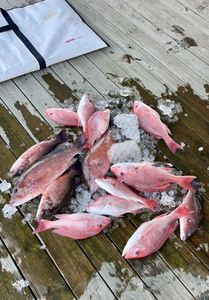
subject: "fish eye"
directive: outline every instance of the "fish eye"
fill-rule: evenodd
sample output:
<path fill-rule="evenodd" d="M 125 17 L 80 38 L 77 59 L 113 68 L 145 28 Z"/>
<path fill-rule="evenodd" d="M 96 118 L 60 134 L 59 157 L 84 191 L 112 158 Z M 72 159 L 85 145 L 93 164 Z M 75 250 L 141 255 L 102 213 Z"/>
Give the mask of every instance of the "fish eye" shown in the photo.
<path fill-rule="evenodd" d="M 14 188 L 13 191 L 15 193 L 17 193 L 18 189 L 16 188 Z"/>
<path fill-rule="evenodd" d="M 125 175 L 123 174 L 125 173 L 121 172 L 121 176 Z"/>
<path fill-rule="evenodd" d="M 102 228 L 102 224 L 100 224 L 99 227 Z"/>
<path fill-rule="evenodd" d="M 138 250 L 134 253 L 137 255 L 141 254 L 140 253 L 140 251 Z"/>

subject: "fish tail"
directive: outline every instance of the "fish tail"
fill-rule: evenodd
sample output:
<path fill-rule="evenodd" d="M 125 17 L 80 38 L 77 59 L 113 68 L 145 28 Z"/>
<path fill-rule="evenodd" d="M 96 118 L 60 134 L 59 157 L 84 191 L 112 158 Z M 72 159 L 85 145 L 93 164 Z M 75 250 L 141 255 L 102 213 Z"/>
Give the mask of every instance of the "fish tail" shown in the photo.
<path fill-rule="evenodd" d="M 51 226 L 53 221 L 46 220 L 42 219 L 39 220 L 36 220 L 36 223 L 37 225 L 33 232 L 33 234 L 39 233 L 47 230 L 53 227 Z"/>
<path fill-rule="evenodd" d="M 66 130 L 64 129 L 60 131 L 56 136 L 56 138 L 60 143 L 65 142 L 67 141 L 68 137 L 66 133 Z"/>
<path fill-rule="evenodd" d="M 178 184 L 187 190 L 195 191 L 196 190 L 195 185 L 195 181 L 194 181 L 196 178 L 196 176 L 176 176 L 177 182 Z"/>
<path fill-rule="evenodd" d="M 79 148 L 84 146 L 86 142 L 86 139 L 84 134 L 81 134 L 76 140 L 74 144 L 75 147 Z"/>
<path fill-rule="evenodd" d="M 166 144 L 171 151 L 172 153 L 176 154 L 177 150 L 183 150 L 183 147 L 177 143 L 169 136 L 164 139 L 164 140 Z"/>
<path fill-rule="evenodd" d="M 172 214 L 176 214 L 174 215 L 180 218 L 186 216 L 187 216 L 193 213 L 194 212 L 190 210 L 192 209 L 187 208 L 187 205 L 183 203 L 175 209 L 172 213 Z"/>

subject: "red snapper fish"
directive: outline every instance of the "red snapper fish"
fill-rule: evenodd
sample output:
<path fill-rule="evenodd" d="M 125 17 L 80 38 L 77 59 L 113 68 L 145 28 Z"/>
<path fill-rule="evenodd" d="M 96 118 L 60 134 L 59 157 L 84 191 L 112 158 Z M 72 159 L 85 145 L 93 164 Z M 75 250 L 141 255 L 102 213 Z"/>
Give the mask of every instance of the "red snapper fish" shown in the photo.
<path fill-rule="evenodd" d="M 89 237 L 97 235 L 110 225 L 111 219 L 107 217 L 92 214 L 84 213 L 76 213 L 74 214 L 64 214 L 56 215 L 57 220 L 53 221 L 46 220 L 42 219 L 37 221 L 37 226 L 33 233 L 37 233 L 45 231 L 53 228 L 53 232 L 59 235 L 73 239 L 77 240 L 81 239 L 85 239 Z"/>
<path fill-rule="evenodd" d="M 185 205 L 182 203 L 179 207 L 169 214 L 163 214 L 155 218 L 150 221 L 143 223 L 135 232 L 128 241 L 124 249 L 123 250 L 122 255 L 125 259 L 140 258 L 145 257 L 157 251 L 162 247 L 165 242 L 173 233 L 176 229 L 178 225 L 178 219 L 191 213 L 191 211 L 187 209 Z"/>
<path fill-rule="evenodd" d="M 111 132 L 111 130 L 109 130 L 89 151 L 86 156 L 83 162 L 83 173 L 87 183 L 91 192 L 95 192 L 98 188 L 98 186 L 95 181 L 96 178 L 102 178 L 105 176 L 109 169 L 111 164 L 108 155 L 108 151 L 111 147 L 113 143 Z"/>
<path fill-rule="evenodd" d="M 113 178 L 108 178 L 104 179 L 97 179 L 95 180 L 99 187 L 100 187 L 112 195 L 116 197 L 122 198 L 122 199 L 134 201 L 138 203 L 143 204 L 145 209 L 145 207 L 154 211 L 156 211 L 159 207 L 158 203 L 155 200 L 141 197 L 132 191 L 129 187 L 124 184 Z"/>
<path fill-rule="evenodd" d="M 39 204 L 36 216 L 36 219 L 40 219 L 51 215 L 55 213 L 65 205 L 70 199 L 76 188 L 75 179 L 76 176 L 80 175 L 81 171 L 73 166 L 72 168 L 56 179 L 47 187 L 43 194 Z"/>
<path fill-rule="evenodd" d="M 48 186 L 56 179 L 60 176 L 69 168 L 75 163 L 75 156 L 81 152 L 84 143 L 84 139 L 82 134 L 76 141 L 72 146 L 61 152 L 58 152 L 53 155 L 49 155 L 36 163 L 24 173 L 20 176 L 13 189 L 10 202 L 11 206 L 16 206 L 21 205 L 26 202 L 36 197 L 44 192 L 47 186 Z"/>
<path fill-rule="evenodd" d="M 96 112 L 89 118 L 87 126 L 87 129 L 85 133 L 85 136 L 87 140 L 86 146 L 84 147 L 88 148 L 91 148 L 94 144 L 95 142 L 99 140 L 104 133 L 105 133 L 109 126 L 110 116 L 110 111 L 111 110 L 107 109 L 103 111 L 98 111 Z"/>
<path fill-rule="evenodd" d="M 202 211 L 201 204 L 196 194 L 190 191 L 188 191 L 188 192 L 184 198 L 183 201 L 183 203 L 191 212 L 192 213 L 187 216 L 183 216 L 185 217 L 180 218 L 180 236 L 181 240 L 185 241 L 188 238 L 196 231 L 202 219 Z"/>
<path fill-rule="evenodd" d="M 140 126 L 142 129 L 158 139 L 163 139 L 167 145 L 170 150 L 175 154 L 178 149 L 184 149 L 179 145 L 169 136 L 172 135 L 168 127 L 162 122 L 158 113 L 153 109 L 147 105 L 142 102 L 138 101 L 135 101 L 133 107 L 133 113 L 137 116 L 140 123 Z"/>
<path fill-rule="evenodd" d="M 83 131 L 86 132 L 87 128 L 88 121 L 91 116 L 92 116 L 95 111 L 95 107 L 94 106 L 91 102 L 86 94 L 84 94 L 80 101 L 78 106 L 77 113 L 81 122 L 82 128 L 83 126 Z"/>
<path fill-rule="evenodd" d="M 15 176 L 19 175 L 24 171 L 32 164 L 36 161 L 43 157 L 43 156 L 49 152 L 57 145 L 66 141 L 67 140 L 67 136 L 64 129 L 59 134 L 57 134 L 55 138 L 49 140 L 45 140 L 34 145 L 24 152 L 15 162 L 12 166 L 9 173 L 11 176 Z"/>
<path fill-rule="evenodd" d="M 50 109 L 46 109 L 45 114 L 47 117 L 48 118 L 58 124 L 64 126 L 80 126 L 81 124 L 79 117 L 77 113 L 67 108 L 48 108 Z"/>
<path fill-rule="evenodd" d="M 87 212 L 95 214 L 103 215 L 107 215 L 117 217 L 119 217 L 127 213 L 138 213 L 143 212 L 147 210 L 147 206 L 146 206 L 142 203 L 133 201 L 131 200 L 127 200 L 117 197 L 110 195 L 106 195 L 100 197 L 94 201 L 91 202 L 88 206 L 86 210 Z"/>
<path fill-rule="evenodd" d="M 153 163 L 145 162 L 139 163 L 119 163 L 112 166 L 111 169 L 112 173 L 121 181 L 134 188 L 139 191 L 146 192 L 150 192 L 161 191 L 165 190 L 169 188 L 171 183 L 176 183 L 188 190 L 194 191 L 193 180 L 197 177 L 193 176 L 177 176 L 171 173 L 172 168 L 166 167 L 157 167 L 152 164 Z"/>

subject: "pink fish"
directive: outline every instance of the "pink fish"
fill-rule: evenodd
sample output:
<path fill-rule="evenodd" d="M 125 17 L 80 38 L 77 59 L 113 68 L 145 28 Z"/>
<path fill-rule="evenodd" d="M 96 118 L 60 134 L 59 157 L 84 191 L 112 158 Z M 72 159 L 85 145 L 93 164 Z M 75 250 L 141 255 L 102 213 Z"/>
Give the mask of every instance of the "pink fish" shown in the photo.
<path fill-rule="evenodd" d="M 113 142 L 111 134 L 111 129 L 104 134 L 104 135 L 89 151 L 85 158 L 83 162 L 83 173 L 91 192 L 95 192 L 98 188 L 98 186 L 95 181 L 96 178 L 103 178 L 106 174 L 108 171 L 110 167 L 110 161 L 107 153 L 111 146 L 112 146 Z"/>
<path fill-rule="evenodd" d="M 202 219 L 202 210 L 200 202 L 196 194 L 190 191 L 188 191 L 188 192 L 184 198 L 183 201 L 184 204 L 192 213 L 187 216 L 180 218 L 180 239 L 184 241 L 194 233 L 197 229 Z"/>
<path fill-rule="evenodd" d="M 47 187 L 43 194 L 39 204 L 36 216 L 36 219 L 40 219 L 51 215 L 55 213 L 65 205 L 71 198 L 71 197 L 75 190 L 76 185 L 74 180 L 76 176 L 80 175 L 80 173 L 79 169 L 78 169 L 73 166 L 72 168 L 56 179 Z"/>
<path fill-rule="evenodd" d="M 194 190 L 193 181 L 196 177 L 194 176 L 177 176 L 171 173 L 172 169 L 168 167 L 156 167 L 151 163 L 145 162 L 140 163 L 122 163 L 116 164 L 111 167 L 111 170 L 116 177 L 121 181 L 134 188 L 139 191 L 148 192 L 162 191 L 168 189 L 171 183 L 176 183 L 186 189 Z"/>
<path fill-rule="evenodd" d="M 84 94 L 79 103 L 78 107 L 77 112 L 83 128 L 83 131 L 86 132 L 87 128 L 88 121 L 91 116 L 92 116 L 95 111 L 94 105 L 91 102 L 86 94 Z"/>
<path fill-rule="evenodd" d="M 77 113 L 67 108 L 48 108 L 50 109 L 46 109 L 45 114 L 49 119 L 60 125 L 65 126 L 80 126 L 81 124 L 79 117 Z"/>
<path fill-rule="evenodd" d="M 165 242 L 173 233 L 176 229 L 178 225 L 178 219 L 191 213 L 191 211 L 187 209 L 185 205 L 183 204 L 169 214 L 164 214 L 159 216 L 155 218 L 150 221 L 143 223 L 135 232 L 128 241 L 123 251 L 122 255 L 125 259 L 140 258 L 145 257 L 157 251 L 162 247 Z"/>
<path fill-rule="evenodd" d="M 124 184 L 113 178 L 109 178 L 103 179 L 105 178 L 101 179 L 97 179 L 95 180 L 98 185 L 98 186 L 102 188 L 113 196 L 128 200 L 132 200 L 133 201 L 138 202 L 144 205 L 144 207 L 148 208 L 154 211 L 158 209 L 159 207 L 155 200 L 151 199 L 144 198 L 138 195 L 132 191 L 129 187 Z"/>
<path fill-rule="evenodd" d="M 102 215 L 107 215 L 117 217 L 119 217 L 127 213 L 137 213 L 146 211 L 147 207 L 142 204 L 142 203 L 130 200 L 126 200 L 121 198 L 110 195 L 106 195 L 100 197 L 94 201 L 93 201 L 89 204 L 87 208 L 87 212 Z"/>
<path fill-rule="evenodd" d="M 56 145 L 63 142 L 67 140 L 67 136 L 64 129 L 54 138 L 49 140 L 45 140 L 36 144 L 31 147 L 20 156 L 15 162 L 12 166 L 9 173 L 10 175 L 15 176 L 19 175 L 24 171 L 33 163 L 44 156 L 46 154 L 52 150 Z"/>
<path fill-rule="evenodd" d="M 51 221 L 42 219 L 37 221 L 37 227 L 33 233 L 37 233 L 51 229 L 53 229 L 53 232 L 59 235 L 73 239 L 77 240 L 81 239 L 85 239 L 89 237 L 97 235 L 110 225 L 111 219 L 107 217 L 92 214 L 84 213 L 76 213 L 74 214 L 62 214 L 54 216 L 59 220 Z"/>
<path fill-rule="evenodd" d="M 70 166 L 74 164 L 76 160 L 75 156 L 81 152 L 84 142 L 85 142 L 83 136 L 80 136 L 77 140 L 72 146 L 61 152 L 58 152 L 53 155 L 47 157 L 36 163 L 24 173 L 20 176 L 18 180 L 13 189 L 10 202 L 11 206 L 16 206 L 21 205 L 26 202 L 36 197 L 44 192 L 47 186 L 48 186 L 56 179 L 66 171 Z"/>
<path fill-rule="evenodd" d="M 147 105 L 142 102 L 138 101 L 135 101 L 134 104 L 133 108 L 133 112 L 138 118 L 140 123 L 140 127 L 147 132 L 158 139 L 163 139 L 167 145 L 170 150 L 175 154 L 178 148 L 179 149 L 184 149 L 178 144 L 170 137 L 171 133 L 169 129 L 160 119 L 160 117 L 158 113 L 153 109 Z"/>
<path fill-rule="evenodd" d="M 86 129 L 85 136 L 87 140 L 86 147 L 87 148 L 91 148 L 94 144 L 95 142 L 99 140 L 104 133 L 105 133 L 109 126 L 110 116 L 110 111 L 111 110 L 107 109 L 103 111 L 98 111 L 96 112 L 89 118 L 87 126 L 87 131 Z"/>

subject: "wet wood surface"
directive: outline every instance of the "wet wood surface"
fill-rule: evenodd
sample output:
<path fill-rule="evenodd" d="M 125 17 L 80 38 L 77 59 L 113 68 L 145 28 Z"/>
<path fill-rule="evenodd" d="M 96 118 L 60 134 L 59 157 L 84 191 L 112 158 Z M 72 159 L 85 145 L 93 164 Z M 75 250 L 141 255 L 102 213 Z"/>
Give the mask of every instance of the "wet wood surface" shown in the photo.
<path fill-rule="evenodd" d="M 108 299 L 209 299 L 209 132 L 209 68 L 208 64 L 209 32 L 208 25 L 209 9 L 206 1 L 174 0 L 170 1 L 162 0 L 155 1 L 101 0 L 68 0 L 69 4 L 75 9 L 89 26 L 108 43 L 109 47 L 50 67 L 0 84 L 0 178 L 4 178 L 14 160 L 31 145 L 53 134 L 54 124 L 45 118 L 44 111 L 50 107 L 65 107 L 78 100 L 84 92 L 90 95 L 96 100 L 102 99 L 107 91 L 117 92 L 124 87 L 132 87 L 146 103 L 156 107 L 156 100 L 161 98 L 174 100 L 182 105 L 184 112 L 179 115 L 179 121 L 169 125 L 175 140 L 186 143 L 184 152 L 174 156 L 162 142 L 158 142 L 159 157 L 166 156 L 171 163 L 185 174 L 195 174 L 204 184 L 205 192 L 203 196 L 204 220 L 197 232 L 186 242 L 181 241 L 177 233 L 168 241 L 158 253 L 144 259 L 126 261 L 121 258 L 122 249 L 132 233 L 144 221 L 144 214 L 125 218 L 125 227 L 121 226 L 106 234 L 78 242 L 63 238 L 49 232 L 36 236 L 32 235 L 33 224 L 22 222 L 28 211 L 20 207 L 12 219 L 6 219 L 0 212 L 0 264 L 1 270 L 0 299 Z M 0 0 L 0 7 L 8 9 L 38 2 L 33 0 Z M 16 291 L 13 284 L 19 280 L 28 280 L 28 285 L 20 292 Z M 10 198 L 3 193 L 0 197 L 0 209 Z M 121 84 L 120 77 L 126 78 Z M 198 147 L 203 147 L 203 151 L 198 151 Z"/>

